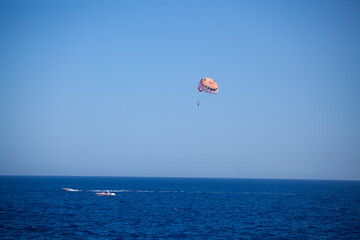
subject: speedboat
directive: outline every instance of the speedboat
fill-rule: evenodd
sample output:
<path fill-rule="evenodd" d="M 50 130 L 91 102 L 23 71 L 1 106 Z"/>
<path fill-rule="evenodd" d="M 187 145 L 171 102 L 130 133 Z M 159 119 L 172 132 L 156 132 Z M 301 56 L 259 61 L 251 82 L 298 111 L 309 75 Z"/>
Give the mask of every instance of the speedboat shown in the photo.
<path fill-rule="evenodd" d="M 110 191 L 107 191 L 103 192 L 95 193 L 96 195 L 101 196 L 113 196 L 117 195 L 114 193 L 108 192 Z"/>
<path fill-rule="evenodd" d="M 62 190 L 67 191 L 80 191 L 75 189 L 70 188 L 62 188 Z"/>

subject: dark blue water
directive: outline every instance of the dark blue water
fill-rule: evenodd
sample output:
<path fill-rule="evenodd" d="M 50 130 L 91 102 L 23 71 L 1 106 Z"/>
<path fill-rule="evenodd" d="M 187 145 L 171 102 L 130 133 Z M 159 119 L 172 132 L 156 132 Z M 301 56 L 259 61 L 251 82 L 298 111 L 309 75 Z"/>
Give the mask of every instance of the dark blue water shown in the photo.
<path fill-rule="evenodd" d="M 147 178 L 83 177 L 16 177 L 2 176 L 0 180 L 0 239 L 27 239 L 31 238 L 42 239 L 158 239 L 360 239 L 360 182 L 344 181 L 276 180 L 223 179 Z M 95 196 L 96 190 L 109 190 L 115 192 L 117 196 Z M 77 192 L 68 192 L 62 191 L 63 186 L 81 190 Z"/>

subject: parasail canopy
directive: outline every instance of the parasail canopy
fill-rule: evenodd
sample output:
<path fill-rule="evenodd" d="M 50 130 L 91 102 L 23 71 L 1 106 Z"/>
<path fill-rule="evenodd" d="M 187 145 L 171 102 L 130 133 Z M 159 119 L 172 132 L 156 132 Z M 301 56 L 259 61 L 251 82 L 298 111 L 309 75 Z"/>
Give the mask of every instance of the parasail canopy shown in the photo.
<path fill-rule="evenodd" d="M 216 94 L 218 91 L 218 85 L 213 79 L 209 78 L 202 78 L 199 83 L 198 89 L 200 93 L 201 92 L 203 91 L 206 92 L 210 94 Z"/>

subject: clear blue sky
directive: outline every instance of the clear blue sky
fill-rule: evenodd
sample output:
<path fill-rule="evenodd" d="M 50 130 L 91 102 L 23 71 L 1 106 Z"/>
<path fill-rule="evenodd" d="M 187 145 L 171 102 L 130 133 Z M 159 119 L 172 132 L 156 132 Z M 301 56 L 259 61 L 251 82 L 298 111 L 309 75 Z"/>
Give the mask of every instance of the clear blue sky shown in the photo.
<path fill-rule="evenodd" d="M 281 178 L 330 179 L 360 179 L 360 1 L 286 1 L 156 1 L 77 1 L 54 0 L 50 1 L 2 1 L 0 8 L 0 174 L 146 176 L 193 177 Z M 215 96 L 203 96 L 200 106 L 196 108 L 198 81 L 205 76 L 215 79 L 219 85 L 219 93 Z"/>

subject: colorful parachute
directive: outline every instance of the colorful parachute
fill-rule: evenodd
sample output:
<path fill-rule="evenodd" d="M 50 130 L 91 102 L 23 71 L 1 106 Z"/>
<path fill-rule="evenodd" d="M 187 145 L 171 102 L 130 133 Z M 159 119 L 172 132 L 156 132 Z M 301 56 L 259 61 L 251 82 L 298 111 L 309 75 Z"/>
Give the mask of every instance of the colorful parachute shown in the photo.
<path fill-rule="evenodd" d="M 216 94 L 218 91 L 218 85 L 213 79 L 209 78 L 204 78 L 200 80 L 198 88 L 199 92 L 203 92 L 202 91 L 206 92 L 210 94 Z"/>

